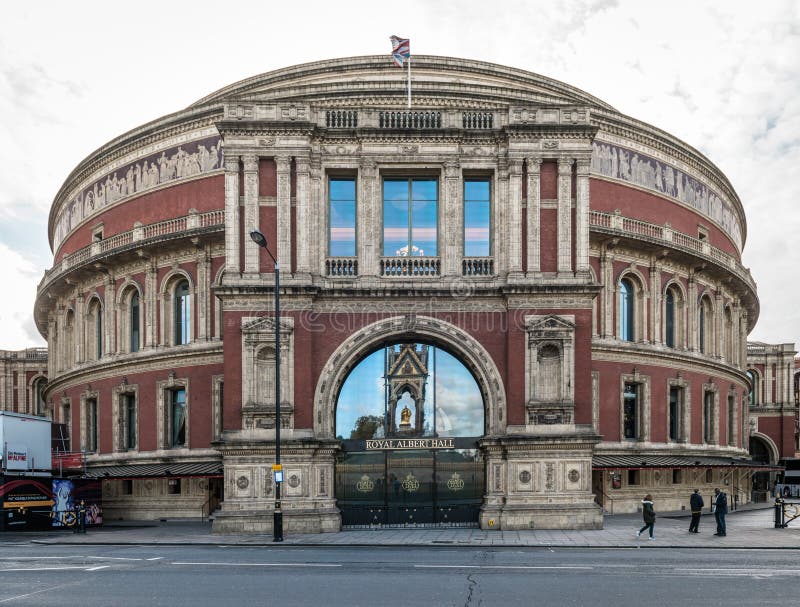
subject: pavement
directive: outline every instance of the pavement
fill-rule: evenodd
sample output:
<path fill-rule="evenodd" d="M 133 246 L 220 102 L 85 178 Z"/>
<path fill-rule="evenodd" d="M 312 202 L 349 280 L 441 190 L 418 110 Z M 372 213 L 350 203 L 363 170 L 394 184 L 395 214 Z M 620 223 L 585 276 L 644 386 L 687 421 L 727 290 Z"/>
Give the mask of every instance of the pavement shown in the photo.
<path fill-rule="evenodd" d="M 666 547 L 679 548 L 800 549 L 800 517 L 783 529 L 774 527 L 774 511 L 771 504 L 749 504 L 727 515 L 727 536 L 721 537 L 713 536 L 716 529 L 713 514 L 703 513 L 698 534 L 688 534 L 690 514 L 684 511 L 659 513 L 655 528 L 655 541 L 650 541 L 644 536 L 637 538 L 636 533 L 643 524 L 641 514 L 606 515 L 602 530 L 487 530 L 464 528 L 369 528 L 319 534 L 299 534 L 285 533 L 283 543 L 273 544 L 271 534 L 213 534 L 210 522 L 200 520 L 124 521 L 110 523 L 81 535 L 60 531 L 7 532 L 0 534 L 2 544 L 31 543 L 54 545 L 132 545 L 307 546 L 327 547 L 345 546 L 434 547 L 452 546 L 605 548 Z"/>

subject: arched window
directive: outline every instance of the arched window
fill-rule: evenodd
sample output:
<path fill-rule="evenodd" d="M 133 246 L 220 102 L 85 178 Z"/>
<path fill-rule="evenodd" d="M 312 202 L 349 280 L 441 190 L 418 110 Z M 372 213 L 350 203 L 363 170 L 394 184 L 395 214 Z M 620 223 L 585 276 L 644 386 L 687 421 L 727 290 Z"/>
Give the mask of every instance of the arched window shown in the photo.
<path fill-rule="evenodd" d="M 630 280 L 625 278 L 620 281 L 619 290 L 619 339 L 626 341 L 635 341 L 634 306 L 634 289 Z"/>
<path fill-rule="evenodd" d="M 44 377 L 37 379 L 34 385 L 34 409 L 33 414 L 36 415 L 41 416 L 46 414 L 46 404 L 44 398 L 44 391 L 47 381 Z"/>
<path fill-rule="evenodd" d="M 103 354 L 103 331 L 102 308 L 98 305 L 95 318 L 96 327 L 95 331 L 96 343 L 96 357 L 99 361 Z"/>
<path fill-rule="evenodd" d="M 676 323 L 675 314 L 675 297 L 672 289 L 668 289 L 666 293 L 664 325 L 665 329 L 665 345 L 671 348 L 675 348 L 675 327 Z"/>
<path fill-rule="evenodd" d="M 188 344 L 191 338 L 191 314 L 190 303 L 189 284 L 187 280 L 183 280 L 176 285 L 173 299 L 174 311 L 174 341 L 175 345 L 181 345 Z"/>
<path fill-rule="evenodd" d="M 140 345 L 140 300 L 138 292 L 135 291 L 130 299 L 129 320 L 129 334 L 130 352 L 135 352 L 139 351 Z"/>

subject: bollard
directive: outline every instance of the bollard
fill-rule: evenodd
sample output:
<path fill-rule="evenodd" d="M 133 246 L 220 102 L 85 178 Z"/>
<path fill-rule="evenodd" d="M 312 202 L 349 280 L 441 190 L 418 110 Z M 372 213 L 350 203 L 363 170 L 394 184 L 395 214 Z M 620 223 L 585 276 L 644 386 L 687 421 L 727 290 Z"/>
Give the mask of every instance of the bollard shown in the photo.
<path fill-rule="evenodd" d="M 783 505 L 784 501 L 780 497 L 776 497 L 775 500 L 774 511 L 775 509 L 774 520 L 774 528 L 785 528 L 784 517 Z"/>

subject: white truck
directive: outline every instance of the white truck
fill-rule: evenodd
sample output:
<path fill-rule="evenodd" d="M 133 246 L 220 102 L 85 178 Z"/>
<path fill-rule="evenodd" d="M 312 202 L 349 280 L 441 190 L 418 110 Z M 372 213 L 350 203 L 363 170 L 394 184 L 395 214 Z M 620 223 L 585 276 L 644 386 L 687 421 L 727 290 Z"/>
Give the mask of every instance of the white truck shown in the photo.
<path fill-rule="evenodd" d="M 2 462 L 0 473 L 4 476 L 36 476 L 47 477 L 51 476 L 52 455 L 51 450 L 51 421 L 47 418 L 5 411 L 0 411 L 0 447 L 2 447 Z"/>

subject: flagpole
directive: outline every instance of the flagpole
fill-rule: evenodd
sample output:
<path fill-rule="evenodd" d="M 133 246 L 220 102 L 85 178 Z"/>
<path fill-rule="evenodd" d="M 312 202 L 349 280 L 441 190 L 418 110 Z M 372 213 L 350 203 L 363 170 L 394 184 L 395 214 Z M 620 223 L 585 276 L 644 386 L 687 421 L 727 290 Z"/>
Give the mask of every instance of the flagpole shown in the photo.
<path fill-rule="evenodd" d="M 411 56 L 409 55 L 407 63 L 408 63 L 408 75 L 407 79 L 408 83 L 408 109 L 411 110 Z"/>

